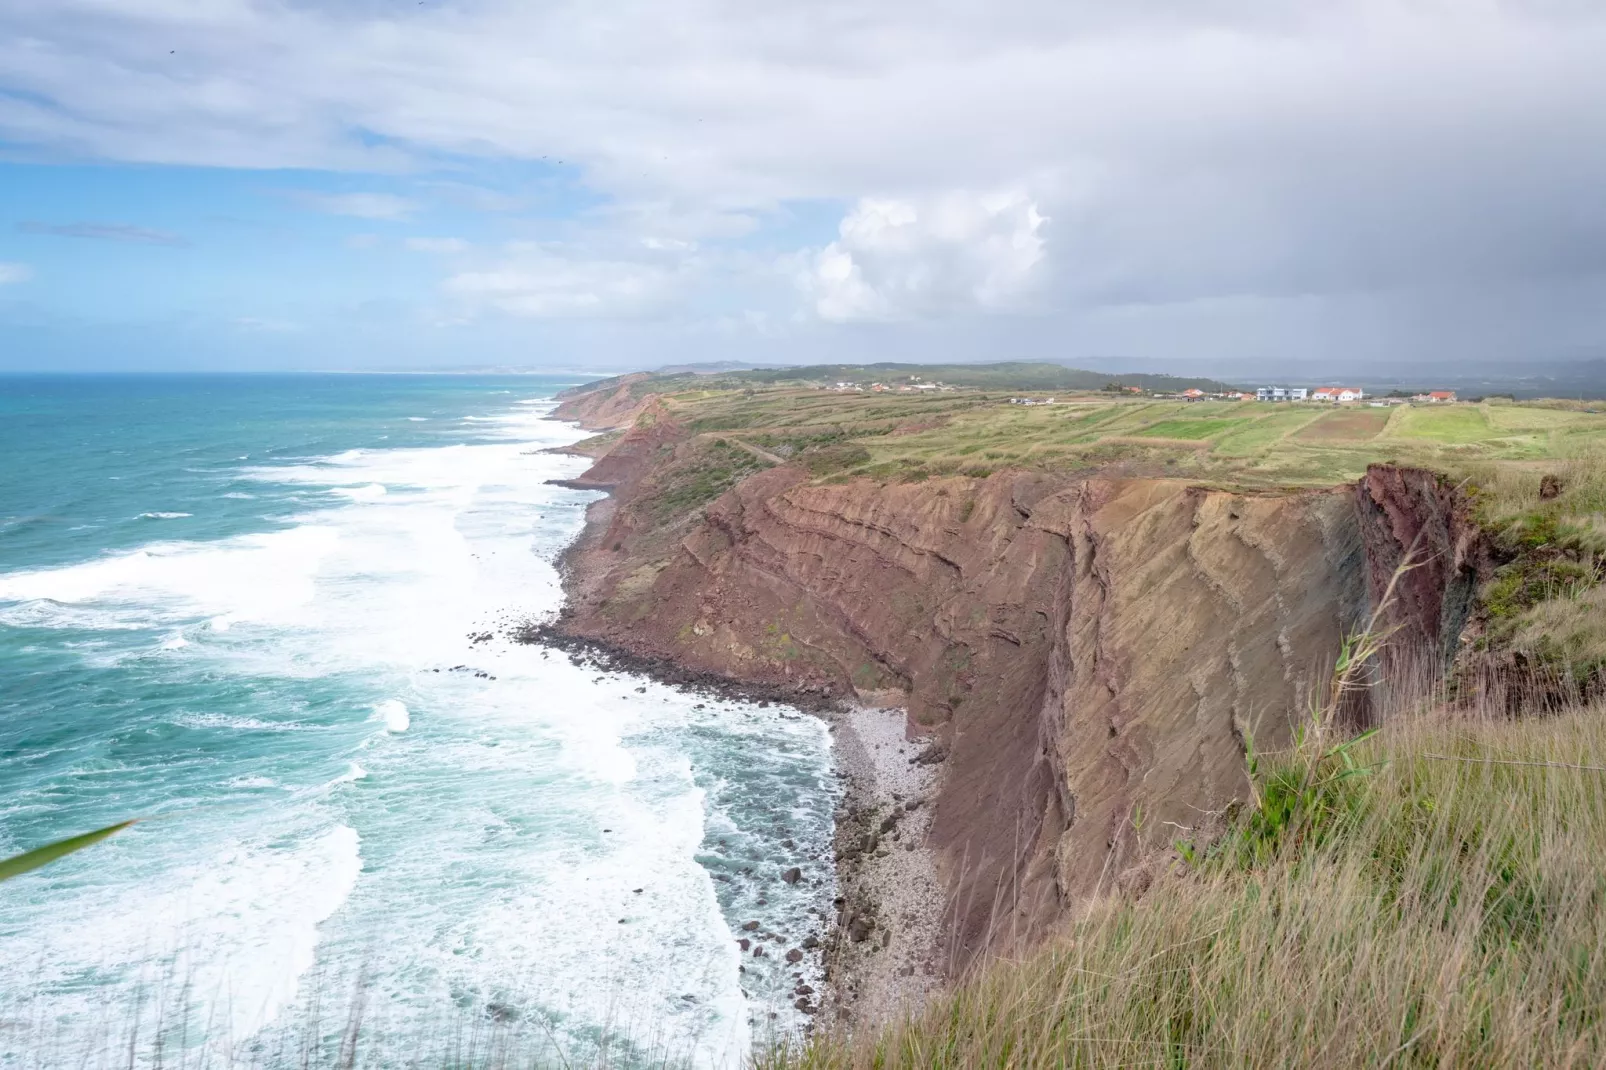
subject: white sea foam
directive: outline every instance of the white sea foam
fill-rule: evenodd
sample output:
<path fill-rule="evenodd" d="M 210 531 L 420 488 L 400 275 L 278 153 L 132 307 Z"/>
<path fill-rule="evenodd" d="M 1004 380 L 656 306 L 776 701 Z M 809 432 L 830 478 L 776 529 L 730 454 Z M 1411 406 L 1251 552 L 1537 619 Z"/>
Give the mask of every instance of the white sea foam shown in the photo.
<path fill-rule="evenodd" d="M 323 559 L 338 545 L 339 533 L 335 527 L 311 524 L 286 530 L 205 543 L 185 542 L 154 543 L 134 552 L 118 554 L 75 565 L 0 575 L 0 601 L 45 601 L 70 604 L 95 603 L 131 623 L 155 623 L 175 618 L 226 617 L 231 622 L 288 620 L 314 596 L 314 577 Z M 225 630 L 228 621 L 213 621 L 214 630 Z"/>
<path fill-rule="evenodd" d="M 253 500 L 256 496 L 248 493 L 240 492 L 226 492 L 220 496 L 226 499 Z"/>
<path fill-rule="evenodd" d="M 374 708 L 376 716 L 384 722 L 388 731 L 394 733 L 401 733 L 407 731 L 411 723 L 409 710 L 406 705 L 398 700 L 390 699 L 377 704 Z"/>
<path fill-rule="evenodd" d="M 275 722 L 247 716 L 213 713 L 190 713 L 177 715 L 173 719 L 174 723 L 187 727 L 202 728 L 224 728 L 236 730 L 267 731 L 293 731 L 306 726 L 295 722 Z"/>
<path fill-rule="evenodd" d="M 190 517 L 194 514 L 187 512 L 181 512 L 153 511 L 139 514 L 138 519 L 173 519 Z"/>
<path fill-rule="evenodd" d="M 644 1001 L 643 1013 L 684 1035 L 703 1065 L 739 1065 L 749 1037 L 735 951 L 708 875 L 697 862 L 706 805 L 684 746 L 675 742 L 695 700 L 609 675 L 602 685 L 563 658 L 501 641 L 471 645 L 465 639 L 504 618 L 554 611 L 563 597 L 552 559 L 578 528 L 587 494 L 544 485 L 546 479 L 577 474 L 585 460 L 530 452 L 580 437 L 543 417 L 544 400 L 530 399 L 529 411 L 476 422 L 482 442 L 444 447 L 352 450 L 320 461 L 246 470 L 248 479 L 308 488 L 306 512 L 284 531 L 207 543 L 170 542 L 68 568 L 0 575 L 0 599 L 24 601 L 39 618 L 91 611 L 120 620 L 212 630 L 174 665 L 254 682 L 300 678 L 392 696 L 364 712 L 355 694 L 318 715 L 319 732 L 293 741 L 345 740 L 328 758 L 363 755 L 328 782 L 329 770 L 298 778 L 271 766 L 230 782 L 232 788 L 302 785 L 261 799 L 263 814 L 298 826 L 270 842 L 300 846 L 243 850 L 221 871 L 241 882 L 220 901 L 236 915 L 209 914 L 220 945 L 250 981 L 251 1001 L 295 1019 L 296 978 L 318 958 L 321 971 L 373 969 L 398 1024 L 414 1016 L 431 1026 L 448 999 L 489 1000 L 511 985 L 537 1006 L 563 1008 L 580 1030 L 609 1018 L 622 992 Z M 274 712 L 251 718 L 183 714 L 186 726 L 245 732 L 307 725 Z M 386 863 L 362 873 L 356 828 L 368 854 L 387 844 Z M 292 885 L 284 851 L 307 857 L 298 872 L 320 892 Z M 294 912 L 293 938 L 268 931 Z M 240 1018 L 241 1038 L 265 1018 Z"/>
<path fill-rule="evenodd" d="M 183 1010 L 171 1004 L 160 1010 L 169 1025 L 182 1015 L 197 1024 L 211 1022 L 207 1046 L 215 1060 L 231 1055 L 230 1044 L 253 1036 L 296 999 L 300 978 L 314 962 L 320 927 L 349 898 L 362 867 L 359 836 L 351 827 L 338 823 L 312 835 L 289 832 L 203 851 L 199 843 L 190 845 L 200 859 L 186 862 L 182 854 L 161 867 L 152 867 L 130 886 L 91 881 L 74 901 L 83 910 L 54 911 L 52 922 L 7 945 L 8 961 L 30 963 L 30 985 L 66 982 L 68 995 L 51 1008 L 56 1021 L 53 1044 L 70 1043 L 72 1023 L 105 1023 L 107 989 L 84 990 L 75 975 L 88 968 L 105 977 L 124 973 L 154 984 L 163 976 L 178 979 L 192 1004 Z M 146 1001 L 144 1028 L 153 1025 L 158 1011 Z M 119 1028 L 130 1029 L 135 1023 L 119 1018 Z M 61 1046 L 59 1054 L 71 1060 L 71 1048 Z M 39 1065 L 57 1065 L 48 1057 Z"/>
<path fill-rule="evenodd" d="M 427 422 L 429 418 L 421 417 L 407 417 L 408 421 L 413 422 Z"/>
<path fill-rule="evenodd" d="M 388 490 L 383 484 L 372 483 L 361 486 L 353 487 L 333 487 L 334 492 L 358 501 L 372 501 L 387 496 Z"/>
<path fill-rule="evenodd" d="M 346 771 L 329 782 L 328 786 L 354 782 L 365 778 L 369 775 L 368 771 L 356 762 L 350 762 Z"/>
<path fill-rule="evenodd" d="M 160 649 L 167 650 L 174 650 L 181 649 L 190 645 L 188 639 L 180 632 L 175 631 L 168 636 L 160 645 Z"/>

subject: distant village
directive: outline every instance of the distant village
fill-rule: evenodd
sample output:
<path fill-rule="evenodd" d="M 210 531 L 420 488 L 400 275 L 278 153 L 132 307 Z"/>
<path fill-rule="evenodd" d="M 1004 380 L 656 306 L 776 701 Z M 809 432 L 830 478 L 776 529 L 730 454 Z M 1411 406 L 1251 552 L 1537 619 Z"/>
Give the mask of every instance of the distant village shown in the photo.
<path fill-rule="evenodd" d="M 907 383 L 891 384 L 876 382 L 868 385 L 845 381 L 840 381 L 823 388 L 840 392 L 907 393 L 937 391 L 950 392 L 957 390 L 956 386 L 939 382 L 929 382 L 917 377 L 911 377 Z"/>
<path fill-rule="evenodd" d="M 1252 392 L 1232 390 L 1211 392 L 1195 388 L 1174 392 L 1152 391 L 1142 387 L 1111 382 L 1103 389 L 1108 392 L 1187 402 L 1206 401 L 1250 401 L 1270 403 L 1300 403 L 1365 404 L 1371 407 L 1381 408 L 1409 403 L 1426 404 L 1457 403 L 1455 390 L 1438 390 L 1409 394 L 1397 391 L 1384 396 L 1369 397 L 1361 387 L 1349 386 L 1302 387 L 1262 386 Z M 950 384 L 911 377 L 908 382 L 892 384 L 880 382 L 865 384 L 847 381 L 839 381 L 820 388 L 840 392 L 903 393 L 951 392 L 960 388 Z M 1056 397 L 1021 396 L 1008 399 L 1009 404 L 1028 406 L 1056 404 Z"/>

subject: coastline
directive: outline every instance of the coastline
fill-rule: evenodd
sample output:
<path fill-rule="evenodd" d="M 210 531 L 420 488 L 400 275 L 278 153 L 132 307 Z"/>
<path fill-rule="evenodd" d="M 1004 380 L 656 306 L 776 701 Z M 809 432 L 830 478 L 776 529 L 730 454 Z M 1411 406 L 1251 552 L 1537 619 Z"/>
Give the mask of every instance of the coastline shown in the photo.
<path fill-rule="evenodd" d="M 587 573 L 587 548 L 600 538 L 619 503 L 614 486 L 581 478 L 553 482 L 607 494 L 587 509 L 586 523 L 557 560 L 566 599 L 555 619 L 520 623 L 508 632 L 511 639 L 556 648 L 572 659 L 610 671 L 636 673 L 678 688 L 727 700 L 789 706 L 822 719 L 832 735 L 832 760 L 843 791 L 836 811 L 833 853 L 836 913 L 817 943 L 823 964 L 824 992 L 799 991 L 795 1007 L 809 1018 L 808 1029 L 854 1030 L 884 1023 L 900 1013 L 916 1011 L 944 979 L 946 960 L 941 938 L 946 901 L 927 834 L 946 751 L 930 741 L 909 737 L 905 710 L 861 705 L 816 684 L 768 684 L 690 668 L 666 656 L 651 654 L 569 630 L 575 593 L 596 579 Z"/>
<path fill-rule="evenodd" d="M 673 661 L 565 631 L 557 622 L 527 622 L 510 629 L 509 638 L 556 649 L 578 662 L 608 672 L 641 674 L 669 686 L 723 700 L 786 705 L 824 720 L 831 734 L 833 763 L 843 791 L 836 813 L 833 847 L 837 912 L 819 945 L 826 991 L 801 993 L 795 1007 L 811 1017 L 811 1028 L 853 1029 L 883 1024 L 902 1012 L 916 1011 L 942 982 L 944 957 L 940 938 L 945 901 L 937 871 L 935 853 L 926 844 L 932 798 L 941 775 L 940 749 L 907 737 L 904 710 L 854 705 L 820 692 L 739 680 L 725 675 L 689 669 Z"/>

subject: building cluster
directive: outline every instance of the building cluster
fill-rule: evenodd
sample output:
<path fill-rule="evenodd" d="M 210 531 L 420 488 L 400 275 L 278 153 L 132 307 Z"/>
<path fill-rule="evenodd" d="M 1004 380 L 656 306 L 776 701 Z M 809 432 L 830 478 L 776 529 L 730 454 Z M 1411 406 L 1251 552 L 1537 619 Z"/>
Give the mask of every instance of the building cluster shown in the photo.
<path fill-rule="evenodd" d="M 917 377 L 904 384 L 890 384 L 879 382 L 864 384 L 847 381 L 839 381 L 819 388 L 840 392 L 904 393 L 918 393 L 935 391 L 948 392 L 956 390 L 955 386 L 940 382 L 924 382 Z"/>
<path fill-rule="evenodd" d="M 1266 402 L 1295 402 L 1310 401 L 1336 403 L 1354 403 L 1367 399 L 1363 388 L 1348 386 L 1335 386 L 1312 389 L 1297 387 L 1263 386 L 1257 389 L 1254 395 L 1255 400 Z M 1457 399 L 1455 391 L 1442 390 L 1416 394 L 1407 398 L 1402 396 L 1375 398 L 1368 403 L 1375 407 L 1403 404 L 1407 401 L 1422 403 L 1454 403 Z"/>

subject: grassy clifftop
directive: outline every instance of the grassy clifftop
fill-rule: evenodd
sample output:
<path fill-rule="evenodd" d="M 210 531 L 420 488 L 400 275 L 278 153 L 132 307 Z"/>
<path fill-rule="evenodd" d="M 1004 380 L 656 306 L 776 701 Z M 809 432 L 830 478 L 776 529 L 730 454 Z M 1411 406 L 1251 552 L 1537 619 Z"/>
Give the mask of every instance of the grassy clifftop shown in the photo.
<path fill-rule="evenodd" d="M 1546 511 L 1587 524 L 1606 507 L 1606 414 L 1560 403 L 1495 401 L 1473 404 L 1372 407 L 1126 398 L 1096 391 L 1055 395 L 1054 404 L 1011 405 L 1012 394 L 987 388 L 918 393 L 842 392 L 746 379 L 731 383 L 705 377 L 640 377 L 627 384 L 631 394 L 661 396 L 677 420 L 693 433 L 735 439 L 781 458 L 805 462 L 818 477 L 913 481 L 940 475 L 984 476 L 1000 468 L 1076 470 L 1117 466 L 1248 489 L 1330 485 L 1355 479 L 1372 463 L 1385 462 L 1430 468 L 1482 487 L 1491 519 L 1509 521 L 1546 502 Z M 1545 476 L 1552 476 L 1553 498 L 1540 498 Z"/>

